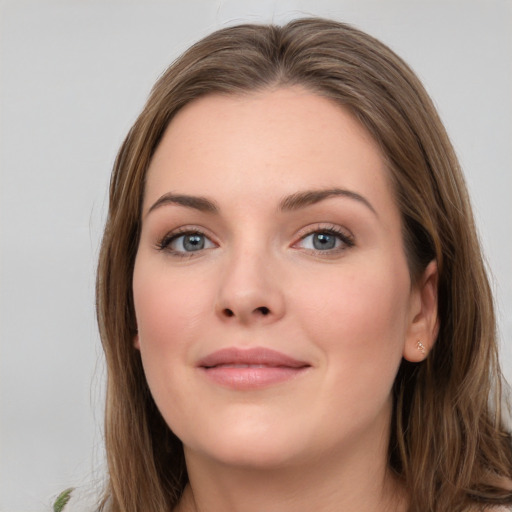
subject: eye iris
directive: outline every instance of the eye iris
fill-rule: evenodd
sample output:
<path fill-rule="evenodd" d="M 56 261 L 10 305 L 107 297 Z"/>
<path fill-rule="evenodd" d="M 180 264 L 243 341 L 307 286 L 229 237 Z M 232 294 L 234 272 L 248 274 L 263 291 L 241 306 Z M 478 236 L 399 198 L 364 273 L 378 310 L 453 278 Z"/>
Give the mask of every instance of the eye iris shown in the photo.
<path fill-rule="evenodd" d="M 335 248 L 336 240 L 335 236 L 325 233 L 318 233 L 313 236 L 313 245 L 315 249 L 320 250 L 326 250 Z"/>
<path fill-rule="evenodd" d="M 196 234 L 185 235 L 183 241 L 183 248 L 187 251 L 195 251 L 203 249 L 205 244 L 204 235 Z"/>

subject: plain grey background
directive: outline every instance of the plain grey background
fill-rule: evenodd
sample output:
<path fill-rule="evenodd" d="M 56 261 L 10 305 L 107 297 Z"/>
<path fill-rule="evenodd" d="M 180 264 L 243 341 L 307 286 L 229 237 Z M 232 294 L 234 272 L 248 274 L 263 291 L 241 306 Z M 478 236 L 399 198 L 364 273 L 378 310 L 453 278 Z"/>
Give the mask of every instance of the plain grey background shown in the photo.
<path fill-rule="evenodd" d="M 153 82 L 175 57 L 200 37 L 217 28 L 240 22 L 284 22 L 295 16 L 320 15 L 352 23 L 386 42 L 414 68 L 435 100 L 465 170 L 484 248 L 491 269 L 498 303 L 504 371 L 512 379 L 512 2 L 508 0 L 411 1 L 385 0 L 258 0 L 122 1 L 31 1 L 0 2 L 0 482 L 0 512 L 32 512 L 51 509 L 50 498 L 66 487 L 101 478 L 103 461 L 101 434 L 104 372 L 94 314 L 94 274 L 106 204 L 109 175 L 118 147 L 143 104 Z"/>

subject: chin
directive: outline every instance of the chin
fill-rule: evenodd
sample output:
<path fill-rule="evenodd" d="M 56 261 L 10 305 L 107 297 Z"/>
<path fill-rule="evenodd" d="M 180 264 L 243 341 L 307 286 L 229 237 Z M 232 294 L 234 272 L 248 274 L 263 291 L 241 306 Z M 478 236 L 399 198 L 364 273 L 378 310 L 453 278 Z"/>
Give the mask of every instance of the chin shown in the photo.
<path fill-rule="evenodd" d="M 277 469 L 294 464 L 300 460 L 305 442 L 295 438 L 302 436 L 297 436 L 290 432 L 285 433 L 273 428 L 250 430 L 246 428 L 238 429 L 225 429 L 217 435 L 213 432 L 209 433 L 207 443 L 204 438 L 197 444 L 184 438 L 185 456 L 194 454 L 202 458 L 206 458 L 224 465 L 242 469 L 263 470 Z"/>
<path fill-rule="evenodd" d="M 259 471 L 263 470 L 267 471 L 281 469 L 285 467 L 293 465 L 296 461 L 297 457 L 285 452 L 282 447 L 277 450 L 272 447 L 267 446 L 263 447 L 257 442 L 254 446 L 248 447 L 246 442 L 239 446 L 233 443 L 224 450 L 218 446 L 216 450 L 204 450 L 200 455 L 213 461 L 221 465 L 230 467 L 234 469 Z M 185 454 L 188 455 L 189 450 L 185 447 Z"/>

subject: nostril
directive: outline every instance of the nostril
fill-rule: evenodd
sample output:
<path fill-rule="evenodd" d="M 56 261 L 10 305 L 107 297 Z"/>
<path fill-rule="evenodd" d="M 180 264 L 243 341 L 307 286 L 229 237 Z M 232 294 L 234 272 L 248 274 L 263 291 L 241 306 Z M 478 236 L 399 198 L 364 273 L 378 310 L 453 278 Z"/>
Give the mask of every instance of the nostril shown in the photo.
<path fill-rule="evenodd" d="M 261 316 L 266 316 L 270 315 L 271 311 L 268 307 L 262 306 L 261 307 L 255 308 L 252 312 L 253 314 Z M 223 316 L 224 316 L 228 318 L 239 316 L 243 318 L 244 314 L 241 310 L 240 315 L 239 315 L 235 313 L 232 309 L 228 308 L 224 308 L 222 311 Z"/>

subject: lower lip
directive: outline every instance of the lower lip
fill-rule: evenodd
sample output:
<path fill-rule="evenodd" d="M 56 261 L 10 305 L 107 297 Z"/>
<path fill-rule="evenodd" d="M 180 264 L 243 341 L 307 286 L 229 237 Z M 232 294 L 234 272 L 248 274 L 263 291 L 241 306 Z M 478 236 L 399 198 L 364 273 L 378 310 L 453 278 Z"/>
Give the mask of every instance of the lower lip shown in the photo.
<path fill-rule="evenodd" d="M 263 388 L 291 380 L 304 373 L 309 367 L 301 367 L 297 368 L 291 367 L 239 367 L 219 366 L 208 368 L 202 367 L 201 369 L 209 379 L 222 386 L 238 390 L 253 390 Z"/>

